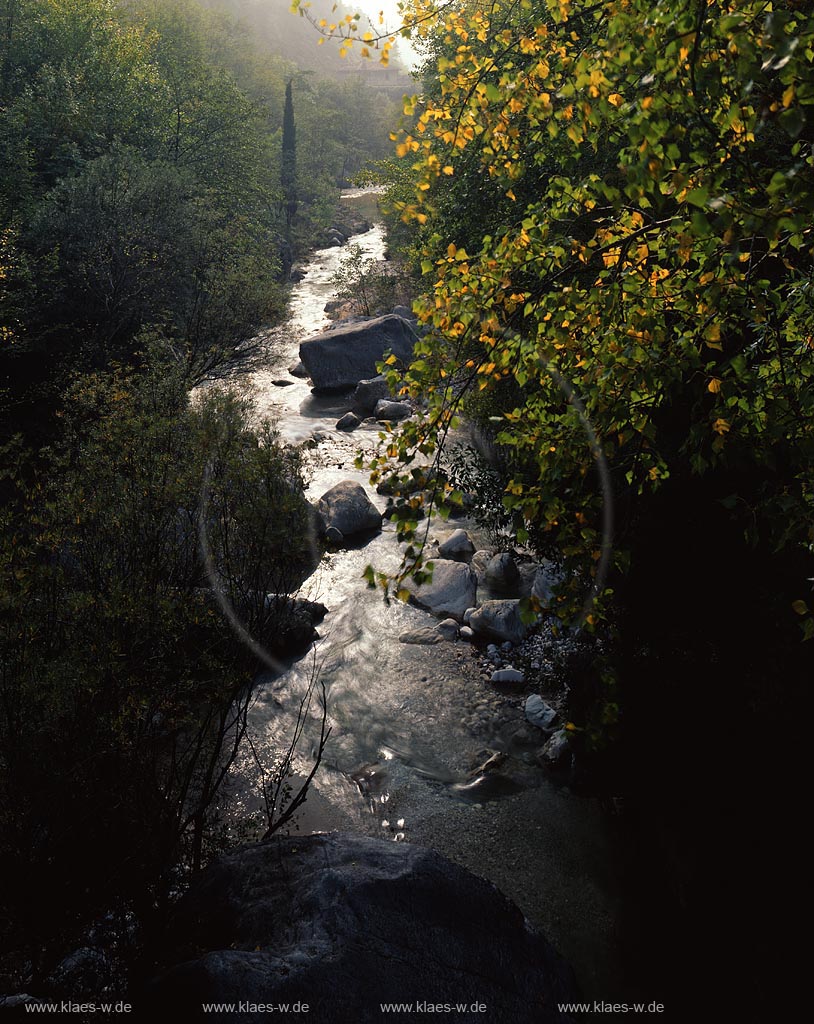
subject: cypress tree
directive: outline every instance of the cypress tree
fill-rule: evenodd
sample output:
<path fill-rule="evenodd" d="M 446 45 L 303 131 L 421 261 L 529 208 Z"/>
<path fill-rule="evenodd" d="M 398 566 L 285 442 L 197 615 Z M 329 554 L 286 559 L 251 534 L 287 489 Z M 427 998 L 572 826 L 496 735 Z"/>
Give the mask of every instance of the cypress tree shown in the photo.
<path fill-rule="evenodd" d="M 281 183 L 284 196 L 287 231 L 290 232 L 297 205 L 296 184 L 296 135 L 292 94 L 292 84 L 290 80 L 286 86 L 283 125 L 281 171 Z"/>

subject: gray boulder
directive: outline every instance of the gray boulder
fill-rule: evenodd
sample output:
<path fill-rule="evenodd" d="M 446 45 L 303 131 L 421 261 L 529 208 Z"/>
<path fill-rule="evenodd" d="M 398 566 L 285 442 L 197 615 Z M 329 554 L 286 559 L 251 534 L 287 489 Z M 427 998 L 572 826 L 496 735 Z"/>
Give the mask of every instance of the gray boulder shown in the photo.
<path fill-rule="evenodd" d="M 542 765 L 561 765 L 566 762 L 570 754 L 570 745 L 567 731 L 563 728 L 554 733 L 540 751 L 538 755 L 538 762 Z"/>
<path fill-rule="evenodd" d="M 415 321 L 416 319 L 415 315 L 409 307 L 402 305 L 397 305 L 393 307 L 392 313 L 406 319 Z"/>
<path fill-rule="evenodd" d="M 518 600 L 509 599 L 505 600 L 487 600 L 470 617 L 469 624 L 477 635 L 502 642 L 510 641 L 514 644 L 520 644 L 530 629 L 521 619 Z"/>
<path fill-rule="evenodd" d="M 466 564 L 450 560 L 436 559 L 432 563 L 432 581 L 418 585 L 409 580 L 406 585 L 411 594 L 411 602 L 431 612 L 439 618 L 445 619 L 450 617 L 460 621 L 465 611 L 474 603 L 477 589 L 477 580 L 475 575 Z"/>
<path fill-rule="evenodd" d="M 547 561 L 538 567 L 534 577 L 531 592 L 532 596 L 536 597 L 543 607 L 549 607 L 553 600 L 555 589 L 563 581 L 563 575 L 561 571 L 553 562 Z"/>
<path fill-rule="evenodd" d="M 422 627 L 417 629 L 406 631 L 399 635 L 399 643 L 428 646 L 443 642 L 444 638 L 442 634 L 434 627 Z"/>
<path fill-rule="evenodd" d="M 358 427 L 361 421 L 354 413 L 349 411 L 338 420 L 336 424 L 336 429 L 344 431 L 351 431 Z"/>
<path fill-rule="evenodd" d="M 436 628 L 440 635 L 447 640 L 456 640 L 459 635 L 459 624 L 454 618 L 449 618 L 441 621 Z"/>
<path fill-rule="evenodd" d="M 449 537 L 440 544 L 439 549 L 439 553 L 442 558 L 460 561 L 469 561 L 475 551 L 474 545 L 466 531 L 462 529 L 456 529 Z"/>
<path fill-rule="evenodd" d="M 486 568 L 494 555 L 489 549 L 480 549 L 472 555 L 471 563 L 472 567 L 480 576 L 485 574 Z"/>
<path fill-rule="evenodd" d="M 360 381 L 372 378 L 377 373 L 377 363 L 381 362 L 387 352 L 391 352 L 400 360 L 408 364 L 412 359 L 414 346 L 417 336 L 408 322 L 400 317 L 390 314 L 361 323 L 345 324 L 301 342 L 299 350 L 300 357 L 312 380 L 314 391 L 340 391 L 355 387 Z"/>
<path fill-rule="evenodd" d="M 389 421 L 400 421 L 409 417 L 413 411 L 409 403 L 382 399 L 376 403 L 373 416 L 378 420 Z"/>
<path fill-rule="evenodd" d="M 516 564 L 511 554 L 507 552 L 501 552 L 491 558 L 485 568 L 484 577 L 486 584 L 494 590 L 509 591 L 515 589 L 520 581 L 520 574 Z"/>
<path fill-rule="evenodd" d="M 557 715 L 557 711 L 537 694 L 530 694 L 525 703 L 525 715 L 527 720 L 533 725 L 540 729 L 548 730 Z"/>
<path fill-rule="evenodd" d="M 373 415 L 378 401 L 391 398 L 387 383 L 383 375 L 379 375 L 368 380 L 361 380 L 357 385 L 352 397 L 353 410 L 362 417 Z"/>
<path fill-rule="evenodd" d="M 486 1005 L 488 1012 L 455 1014 L 456 1021 L 471 1022 L 569 1024 L 573 1019 L 556 1007 L 577 997 L 572 972 L 543 936 L 532 929 L 518 908 L 490 884 L 428 849 L 413 845 L 334 833 L 282 838 L 241 849 L 215 862 L 194 882 L 163 937 L 160 963 L 166 967 L 147 987 L 145 1002 L 171 1020 L 203 1020 L 202 1003 L 227 1002 L 250 1004 L 305 1003 L 315 1021 L 381 1024 L 381 1003 L 401 1000 Z M 267 1021 L 267 1014 L 249 1009 L 226 1020 Z"/>
<path fill-rule="evenodd" d="M 340 482 L 323 494 L 315 505 L 323 518 L 327 530 L 334 527 L 345 537 L 381 528 L 382 516 L 372 503 L 361 485 L 349 479 Z"/>

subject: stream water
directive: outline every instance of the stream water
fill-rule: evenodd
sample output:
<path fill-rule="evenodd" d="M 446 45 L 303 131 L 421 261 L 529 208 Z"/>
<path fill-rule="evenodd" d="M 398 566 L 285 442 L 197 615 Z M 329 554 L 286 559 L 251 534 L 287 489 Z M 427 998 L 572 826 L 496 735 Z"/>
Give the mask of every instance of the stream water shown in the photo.
<path fill-rule="evenodd" d="M 250 716 L 250 739 L 232 775 L 230 791 L 242 817 L 263 809 L 258 790 L 261 768 L 276 764 L 289 743 L 303 696 L 315 671 L 326 689 L 331 737 L 295 828 L 303 832 L 337 829 L 431 846 L 498 885 L 572 962 L 586 995 L 609 998 L 618 974 L 617 944 L 618 896 L 611 826 L 598 803 L 554 784 L 511 744 L 511 734 L 523 724 L 523 698 L 501 696 L 481 675 L 470 645 L 461 641 L 426 647 L 398 643 L 403 630 L 433 624 L 429 614 L 396 601 L 388 605 L 360 578 L 367 563 L 385 570 L 398 564 L 399 549 L 388 523 L 366 546 L 328 553 L 302 589 L 303 596 L 323 602 L 329 608 L 313 653 L 263 678 Z M 364 424 L 350 435 L 335 430 L 336 420 L 350 407 L 346 398 L 312 396 L 308 382 L 291 375 L 301 340 L 328 325 L 323 306 L 333 293 L 332 279 L 345 251 L 337 246 L 314 253 L 303 280 L 294 286 L 289 323 L 265 336 L 266 361 L 240 378 L 253 394 L 259 416 L 274 417 L 286 442 L 317 441 L 309 451 L 308 497 L 313 501 L 341 479 L 361 482 L 380 509 L 386 504 L 352 463 L 357 449 L 373 447 L 378 431 Z M 482 759 L 486 747 L 516 754 L 518 770 L 509 784 L 468 791 L 469 770 Z M 312 705 L 294 765 L 299 778 L 307 775 L 319 736 L 320 708 Z M 382 258 L 385 242 L 381 224 L 353 239 L 371 258 Z M 456 526 L 472 523 L 434 524 L 430 535 L 441 539 Z"/>

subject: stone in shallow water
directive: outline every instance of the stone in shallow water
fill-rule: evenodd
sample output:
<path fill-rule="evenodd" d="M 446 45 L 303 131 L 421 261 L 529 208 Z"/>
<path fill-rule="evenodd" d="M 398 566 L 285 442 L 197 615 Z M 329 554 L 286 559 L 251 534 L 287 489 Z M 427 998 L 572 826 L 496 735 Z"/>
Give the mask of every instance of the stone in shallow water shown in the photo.
<path fill-rule="evenodd" d="M 315 391 L 336 391 L 355 387 L 361 381 L 375 377 L 377 363 L 381 362 L 388 351 L 406 364 L 412 361 L 413 349 L 417 336 L 409 323 L 400 317 L 387 314 L 362 323 L 346 324 L 303 341 L 299 348 L 300 357 L 312 380 Z"/>
<path fill-rule="evenodd" d="M 387 399 L 391 397 L 384 375 L 380 375 L 370 379 L 360 381 L 353 393 L 352 402 L 354 410 L 362 417 L 372 415 L 377 404 L 380 400 Z"/>
<path fill-rule="evenodd" d="M 349 411 L 338 420 L 336 424 L 336 429 L 344 431 L 351 431 L 358 427 L 361 421 L 354 413 Z"/>
<path fill-rule="evenodd" d="M 456 620 L 451 617 L 440 622 L 436 628 L 439 633 L 447 640 L 454 640 L 458 638 L 459 632 L 459 626 Z"/>
<path fill-rule="evenodd" d="M 403 632 L 399 637 L 399 642 L 404 644 L 427 645 L 432 645 L 443 642 L 444 638 L 440 632 L 434 627 L 422 627 L 417 629 Z"/>
<path fill-rule="evenodd" d="M 496 590 L 510 591 L 518 586 L 520 579 L 519 571 L 511 554 L 507 552 L 502 552 L 493 556 L 486 566 L 484 573 L 485 583 Z"/>
<path fill-rule="evenodd" d="M 316 505 L 326 524 L 326 529 L 334 527 L 346 537 L 381 528 L 382 515 L 373 505 L 363 487 L 354 481 L 346 480 L 336 484 L 321 496 Z"/>
<path fill-rule="evenodd" d="M 563 728 L 554 733 L 538 754 L 538 760 L 540 764 L 555 765 L 565 763 L 570 754 L 570 745 L 567 731 Z"/>

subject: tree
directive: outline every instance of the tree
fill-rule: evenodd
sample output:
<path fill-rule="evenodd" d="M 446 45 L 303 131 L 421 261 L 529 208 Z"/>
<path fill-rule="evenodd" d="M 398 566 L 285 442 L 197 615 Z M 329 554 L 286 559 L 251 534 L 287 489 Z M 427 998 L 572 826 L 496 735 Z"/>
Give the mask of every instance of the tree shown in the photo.
<path fill-rule="evenodd" d="M 288 232 L 290 233 L 297 206 L 296 175 L 296 134 L 293 105 L 292 90 L 292 83 L 290 80 L 286 85 L 283 124 L 281 170 L 281 183 L 285 201 L 286 221 Z"/>
<path fill-rule="evenodd" d="M 5 26 L 0 102 L 4 110 L 0 134 L 0 233 L 3 255 L 0 276 L 0 371 L 5 431 L 48 432 L 54 425 L 41 410 L 53 408 L 69 373 L 84 367 L 98 368 L 113 360 L 138 362 L 142 328 L 159 328 L 194 381 L 231 356 L 236 345 L 283 311 L 284 293 L 279 284 L 279 116 L 240 89 L 231 65 L 240 65 L 239 44 L 223 21 L 182 0 L 118 6 L 109 0 L 30 0 L 9 6 Z M 241 66 L 246 80 L 253 78 L 251 50 Z M 267 74 L 254 90 L 269 91 Z"/>
<path fill-rule="evenodd" d="M 19 448 L 4 449 L 3 483 L 16 493 L 0 514 L 0 753 L 0 864 L 15 880 L 0 899 L 0 945 L 31 962 L 36 987 L 99 913 L 133 913 L 143 929 L 159 927 L 174 889 L 216 848 L 217 798 L 244 733 L 261 650 L 278 650 L 292 627 L 290 595 L 313 566 L 298 453 L 282 446 L 273 428 L 249 429 L 246 404 L 234 395 L 215 393 L 192 406 L 179 367 L 158 359 L 147 372 L 86 375 L 76 380 L 61 419 L 62 429 L 34 483 L 12 468 L 20 459 Z M 254 642 L 246 645 L 224 615 L 221 602 L 233 610 Z M 199 538 L 206 531 L 205 558 Z"/>
<path fill-rule="evenodd" d="M 574 568 L 595 577 L 603 564 L 603 492 L 588 469 L 596 457 L 610 466 L 618 516 L 616 565 L 623 569 L 631 533 L 650 496 L 688 470 L 730 505 L 753 540 L 810 553 L 812 413 L 810 389 L 801 386 L 814 372 L 812 334 L 812 158 L 808 149 L 814 94 L 810 56 L 814 23 L 803 9 L 768 10 L 746 2 L 691 5 L 678 14 L 670 2 L 646 9 L 637 2 L 534 4 L 525 2 L 449 7 L 436 27 L 437 67 L 423 96 L 407 105 L 415 126 L 403 132 L 397 153 L 412 163 L 417 196 L 403 211 L 424 237 L 421 268 L 428 282 L 421 316 L 431 329 L 407 378 L 415 394 L 431 395 L 432 438 L 439 439 L 453 414 L 476 395 L 512 385 L 517 403 L 503 412 L 498 441 L 513 451 L 517 474 L 508 480 L 505 503 L 517 513 L 519 537 L 551 538 Z M 427 439 L 408 426 L 398 442 L 401 460 Z"/>

